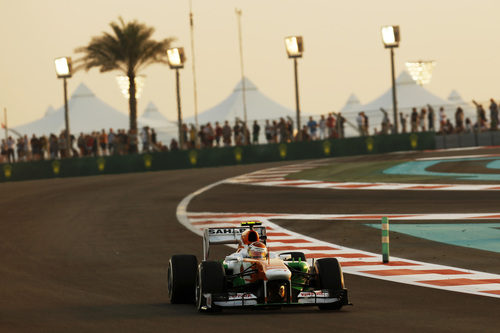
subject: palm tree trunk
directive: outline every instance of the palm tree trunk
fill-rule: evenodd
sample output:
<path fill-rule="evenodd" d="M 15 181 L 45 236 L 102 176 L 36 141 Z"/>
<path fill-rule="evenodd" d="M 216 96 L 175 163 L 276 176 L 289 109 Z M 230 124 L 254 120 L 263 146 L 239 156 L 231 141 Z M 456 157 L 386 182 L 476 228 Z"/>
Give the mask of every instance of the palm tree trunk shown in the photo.
<path fill-rule="evenodd" d="M 129 129 L 132 130 L 137 130 L 137 108 L 136 91 L 135 78 L 135 74 L 134 72 L 130 72 L 128 73 L 129 85 Z"/>
<path fill-rule="evenodd" d="M 129 129 L 129 150 L 132 154 L 137 152 L 137 106 L 136 93 L 135 74 L 132 70 L 128 72 L 129 84 L 129 124 L 130 122 Z"/>

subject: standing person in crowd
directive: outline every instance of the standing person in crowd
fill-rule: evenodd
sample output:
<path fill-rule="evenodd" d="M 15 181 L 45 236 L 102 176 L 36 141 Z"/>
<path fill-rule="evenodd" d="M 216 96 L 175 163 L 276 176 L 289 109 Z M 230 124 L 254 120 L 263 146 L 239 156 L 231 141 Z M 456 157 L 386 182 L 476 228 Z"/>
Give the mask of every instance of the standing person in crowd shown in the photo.
<path fill-rule="evenodd" d="M 406 116 L 404 116 L 402 112 L 399 112 L 399 119 L 402 131 L 402 133 L 407 133 L 407 120 Z"/>
<path fill-rule="evenodd" d="M 419 117 L 416 107 L 412 108 L 411 119 L 411 132 L 417 132 L 418 130 L 418 123 Z"/>
<path fill-rule="evenodd" d="M 235 144 L 236 145 L 241 145 L 241 140 L 240 131 L 241 129 L 238 121 L 236 121 L 234 126 L 233 129 L 233 133 Z"/>
<path fill-rule="evenodd" d="M 218 120 L 215 124 L 215 136 L 216 146 L 218 147 L 220 146 L 220 142 L 222 138 L 223 134 L 222 133 L 222 128 L 219 123 Z"/>
<path fill-rule="evenodd" d="M 8 154 L 8 148 L 7 143 L 5 139 L 3 139 L 1 140 L 0 151 L 0 163 L 4 163 L 8 158 L 7 156 Z"/>
<path fill-rule="evenodd" d="M 482 105 L 473 100 L 472 102 L 476 107 L 476 111 L 477 121 L 476 125 L 478 130 L 481 131 L 483 131 L 487 129 L 487 124 L 486 113 Z"/>
<path fill-rule="evenodd" d="M 153 129 L 152 127 L 150 136 L 151 142 L 151 146 L 154 152 L 155 151 L 157 150 L 157 134 L 154 128 Z"/>
<path fill-rule="evenodd" d="M 31 139 L 30 142 L 32 150 L 32 156 L 35 161 L 40 159 L 40 144 L 39 139 L 35 136 L 37 135 L 33 134 Z"/>
<path fill-rule="evenodd" d="M 464 131 L 464 113 L 461 107 L 459 107 L 456 109 L 455 116 L 455 131 L 458 133 L 460 133 Z"/>
<path fill-rule="evenodd" d="M 175 151 L 179 149 L 178 143 L 173 137 L 170 144 L 170 149 L 171 151 Z"/>
<path fill-rule="evenodd" d="M 278 122 L 275 120 L 273 120 L 272 123 L 272 128 L 271 126 L 272 132 L 272 141 L 273 143 L 277 143 L 278 141 L 278 133 L 279 129 Z"/>
<path fill-rule="evenodd" d="M 369 119 L 365 112 L 362 112 L 362 117 L 364 118 L 363 122 L 363 126 L 364 136 L 368 136 L 369 134 Z"/>
<path fill-rule="evenodd" d="M 270 120 L 266 120 L 265 127 L 265 134 L 268 145 L 270 143 L 272 143 L 273 136 L 272 135 L 272 127 L 269 121 Z"/>
<path fill-rule="evenodd" d="M 260 131 L 260 127 L 257 121 L 258 120 L 254 120 L 254 121 L 252 129 L 252 143 L 254 144 L 258 144 L 259 140 Z"/>
<path fill-rule="evenodd" d="M 337 117 L 335 121 L 334 119 L 334 125 L 336 125 L 336 129 L 333 132 L 331 137 L 334 138 L 332 137 L 344 138 L 345 136 L 345 125 L 346 119 L 342 116 L 341 112 L 338 112 L 336 116 Z"/>
<path fill-rule="evenodd" d="M 294 124 L 293 119 L 289 116 L 287 116 L 287 141 L 293 141 L 294 128 Z"/>
<path fill-rule="evenodd" d="M 130 129 L 128 132 L 128 153 L 132 154 L 133 153 L 137 153 L 138 151 L 138 139 L 137 130 L 135 129 Z"/>
<path fill-rule="evenodd" d="M 444 107 L 440 107 L 439 114 L 439 119 L 440 127 L 439 131 L 440 133 L 444 133 L 444 129 L 447 122 L 446 115 L 444 109 Z"/>
<path fill-rule="evenodd" d="M 229 146 L 231 145 L 231 141 L 232 131 L 230 126 L 229 125 L 228 121 L 225 121 L 225 123 L 222 129 L 222 131 L 223 141 L 225 146 Z"/>
<path fill-rule="evenodd" d="M 470 119 L 470 118 L 467 117 L 465 121 L 465 132 L 467 133 L 471 133 L 473 128 L 472 127 L 472 123 Z"/>
<path fill-rule="evenodd" d="M 420 127 L 422 132 L 425 132 L 427 129 L 427 112 L 425 108 L 422 108 L 421 111 L 419 118 L 420 122 Z"/>
<path fill-rule="evenodd" d="M 333 113 L 329 113 L 327 118 L 326 120 L 326 124 L 328 132 L 327 134 L 329 138 L 334 138 L 334 134 L 336 125 L 336 121 L 333 115 Z M 338 119 L 338 113 L 337 115 L 337 121 Z"/>
<path fill-rule="evenodd" d="M 183 123 L 181 127 L 182 129 L 182 134 L 183 146 L 179 148 L 181 149 L 187 149 L 189 134 L 189 130 L 187 124 Z"/>
<path fill-rule="evenodd" d="M 83 132 L 81 132 L 77 140 L 77 147 L 79 148 L 80 152 L 80 156 L 86 156 L 87 154 L 86 147 L 86 143 L 85 138 Z"/>
<path fill-rule="evenodd" d="M 59 153 L 61 158 L 63 158 L 70 157 L 66 155 L 67 152 L 66 147 L 67 149 L 66 140 L 66 135 L 64 130 L 60 133 L 59 137 L 58 142 Z"/>
<path fill-rule="evenodd" d="M 23 138 L 23 153 L 25 157 L 26 162 L 27 161 L 32 159 L 32 155 L 30 147 L 30 140 L 29 140 L 27 135 L 24 135 Z"/>
<path fill-rule="evenodd" d="M 383 111 L 383 117 L 381 125 L 381 134 L 383 134 L 385 135 L 389 133 L 390 125 L 390 121 L 388 115 L 388 114 L 384 109 Z"/>
<path fill-rule="evenodd" d="M 44 135 L 39 138 L 40 154 L 41 161 L 45 159 L 45 154 L 48 150 L 48 140 L 46 136 Z"/>
<path fill-rule="evenodd" d="M 483 131 L 487 130 L 487 122 L 486 113 L 482 105 L 479 105 L 479 112 L 480 124 L 480 130 Z"/>
<path fill-rule="evenodd" d="M 428 104 L 428 121 L 429 131 L 435 131 L 435 115 L 434 110 L 432 106 Z"/>
<path fill-rule="evenodd" d="M 307 124 L 311 138 L 311 140 L 316 140 L 317 138 L 317 123 L 313 118 L 311 115 Z"/>
<path fill-rule="evenodd" d="M 357 117 L 356 119 L 358 127 L 359 134 L 362 136 L 365 136 L 364 128 L 365 126 L 365 119 L 363 115 L 363 112 L 359 112 Z"/>
<path fill-rule="evenodd" d="M 115 154 L 115 144 L 116 136 L 112 129 L 110 128 L 107 136 L 108 146 L 108 154 L 110 155 Z"/>
<path fill-rule="evenodd" d="M 206 146 L 210 148 L 213 147 L 213 143 L 215 134 L 210 122 L 208 122 L 204 129 L 204 135 L 206 142 Z"/>
<path fill-rule="evenodd" d="M 58 157 L 58 153 L 59 149 L 58 145 L 58 141 L 57 137 L 53 134 L 51 132 L 49 139 L 49 147 L 50 159 L 54 159 Z"/>
<path fill-rule="evenodd" d="M 196 142 L 197 134 L 196 128 L 194 124 L 191 124 L 189 132 L 189 143 L 190 149 L 194 149 L 197 148 Z"/>
<path fill-rule="evenodd" d="M 279 142 L 283 143 L 287 142 L 288 137 L 287 134 L 288 130 L 287 125 L 284 119 L 284 118 L 281 117 L 279 122 L 278 125 L 279 136 L 280 136 Z"/>
<path fill-rule="evenodd" d="M 18 161 L 23 161 L 24 159 L 24 139 L 21 137 L 17 139 L 17 142 L 16 147 L 17 151 Z"/>
<path fill-rule="evenodd" d="M 489 108 L 490 112 L 490 128 L 492 131 L 496 131 L 498 128 L 498 104 L 494 101 L 493 97 L 491 100 L 490 98 L 490 104 Z"/>
<path fill-rule="evenodd" d="M 150 149 L 150 138 L 149 127 L 145 126 L 144 126 L 140 134 L 141 140 L 143 145 L 142 150 L 142 152 L 148 152 Z"/>
<path fill-rule="evenodd" d="M 243 122 L 242 121 L 242 126 L 243 130 L 242 133 L 243 137 L 243 141 L 242 143 L 243 145 L 247 145 L 251 144 L 250 137 L 250 131 L 247 125 L 247 123 Z"/>
<path fill-rule="evenodd" d="M 102 155 L 108 155 L 107 149 L 108 145 L 108 136 L 105 131 L 105 129 L 102 129 L 101 133 L 99 136 L 99 143 L 101 150 Z"/>
<path fill-rule="evenodd" d="M 7 145 L 7 158 L 9 163 L 15 163 L 15 155 L 14 150 L 15 144 L 16 144 L 14 139 L 10 136 L 9 136 L 6 143 Z"/>
<path fill-rule="evenodd" d="M 326 128 L 327 130 L 326 124 L 326 120 L 324 115 L 321 115 L 320 120 L 318 125 L 319 127 L 319 138 L 322 140 L 326 139 Z"/>

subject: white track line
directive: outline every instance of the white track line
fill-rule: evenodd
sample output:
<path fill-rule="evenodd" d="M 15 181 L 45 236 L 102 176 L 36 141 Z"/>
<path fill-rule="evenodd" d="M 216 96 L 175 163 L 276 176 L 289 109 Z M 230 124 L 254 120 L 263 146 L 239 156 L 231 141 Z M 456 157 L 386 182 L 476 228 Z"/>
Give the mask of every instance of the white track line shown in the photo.
<path fill-rule="evenodd" d="M 218 185 L 225 183 L 232 183 L 271 186 L 285 186 L 325 188 L 353 189 L 402 189 L 425 190 L 453 189 L 468 190 L 492 190 L 483 185 L 440 185 L 396 184 L 339 183 L 293 180 L 283 180 L 286 174 L 318 166 L 329 162 L 323 160 L 319 162 L 309 162 L 291 166 L 267 169 L 217 182 L 200 189 L 184 198 L 177 207 L 177 217 L 180 223 L 193 232 L 201 236 L 205 228 L 236 225 L 243 221 L 258 220 L 267 225 L 269 236 L 269 244 L 271 251 L 291 251 L 295 250 L 304 252 L 308 258 L 337 257 L 346 273 L 401 283 L 491 297 L 500 298 L 500 275 L 392 257 L 390 263 L 384 265 L 381 261 L 381 255 L 326 242 L 293 232 L 271 222 L 276 219 L 315 220 L 379 220 L 382 214 L 291 214 L 245 213 L 187 212 L 187 206 L 194 197 Z M 386 215 L 392 220 L 463 220 L 500 219 L 500 213 L 470 213 L 468 214 L 392 214 Z M 495 186 L 494 190 L 499 190 L 500 186 Z"/>

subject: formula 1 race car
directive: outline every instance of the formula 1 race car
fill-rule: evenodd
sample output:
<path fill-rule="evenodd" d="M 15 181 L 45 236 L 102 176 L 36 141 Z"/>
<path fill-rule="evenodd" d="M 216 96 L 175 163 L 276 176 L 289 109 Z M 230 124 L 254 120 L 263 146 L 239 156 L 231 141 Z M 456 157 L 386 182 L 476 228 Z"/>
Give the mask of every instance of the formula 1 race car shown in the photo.
<path fill-rule="evenodd" d="M 175 255 L 170 258 L 168 269 L 168 291 L 171 304 L 194 303 L 199 312 L 220 310 L 226 308 L 269 306 L 316 305 L 322 310 L 338 310 L 343 306 L 349 304 L 347 291 L 344 287 L 344 280 L 340 265 L 336 258 L 324 258 L 315 260 L 309 265 L 304 254 L 300 252 L 287 252 L 278 254 L 267 251 L 266 240 L 267 240 L 266 229 L 258 222 L 244 222 L 240 227 L 218 228 L 209 228 L 204 230 L 203 245 L 204 259 L 199 265 L 195 255 Z M 211 244 L 238 244 L 238 250 L 220 261 L 207 261 Z"/>

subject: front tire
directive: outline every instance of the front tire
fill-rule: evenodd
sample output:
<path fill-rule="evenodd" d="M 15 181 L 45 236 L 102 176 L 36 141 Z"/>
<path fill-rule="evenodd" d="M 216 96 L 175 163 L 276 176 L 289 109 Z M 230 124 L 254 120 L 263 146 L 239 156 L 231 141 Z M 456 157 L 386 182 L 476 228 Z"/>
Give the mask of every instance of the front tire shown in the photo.
<path fill-rule="evenodd" d="M 225 289 L 225 274 L 223 265 L 216 261 L 204 261 L 199 264 L 196 282 L 196 307 L 199 312 L 208 311 L 214 311 L 214 306 L 208 307 L 207 301 L 203 295 L 209 293 L 209 294 L 218 293 L 223 293 Z"/>
<path fill-rule="evenodd" d="M 318 259 L 315 263 L 316 271 L 318 275 L 317 280 L 317 287 L 321 289 L 338 290 L 343 289 L 344 285 L 343 279 L 343 275 L 340 264 L 336 258 L 324 258 L 322 259 Z M 320 310 L 340 310 L 343 305 L 341 302 L 338 303 L 319 305 Z"/>
<path fill-rule="evenodd" d="M 167 282 L 169 298 L 171 304 L 193 304 L 195 301 L 195 287 L 197 272 L 197 267 L 198 265 L 196 256 L 192 255 L 173 255 L 169 262 L 167 274 Z"/>

